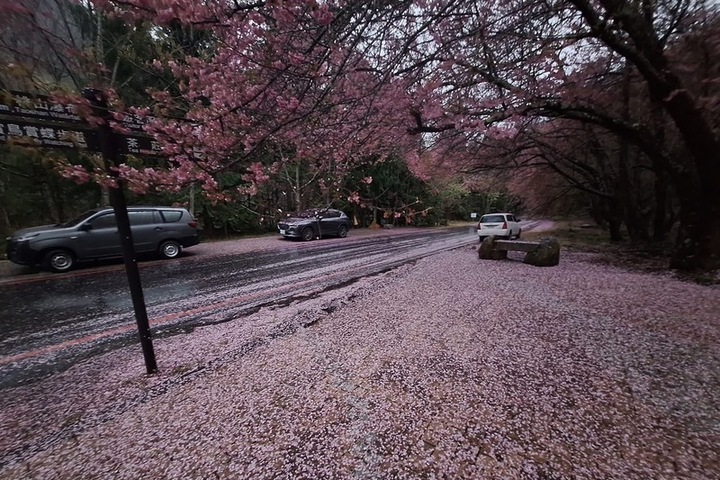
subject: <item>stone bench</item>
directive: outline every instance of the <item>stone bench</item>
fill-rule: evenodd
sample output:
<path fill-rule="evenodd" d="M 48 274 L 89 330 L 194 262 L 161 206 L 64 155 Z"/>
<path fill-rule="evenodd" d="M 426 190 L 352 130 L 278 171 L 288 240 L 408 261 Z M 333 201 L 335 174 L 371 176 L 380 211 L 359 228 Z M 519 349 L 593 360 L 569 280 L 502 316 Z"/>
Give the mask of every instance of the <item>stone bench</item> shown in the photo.
<path fill-rule="evenodd" d="M 513 241 L 509 240 L 498 240 L 493 236 L 489 236 L 484 239 L 478 249 L 478 254 L 480 259 L 489 259 L 493 260 L 506 259 L 508 251 L 517 251 L 526 252 L 523 262 L 527 264 L 538 266 L 551 266 L 558 265 L 560 248 L 559 242 L 554 238 L 546 238 L 542 239 L 538 242 L 534 242 L 518 240 Z"/>

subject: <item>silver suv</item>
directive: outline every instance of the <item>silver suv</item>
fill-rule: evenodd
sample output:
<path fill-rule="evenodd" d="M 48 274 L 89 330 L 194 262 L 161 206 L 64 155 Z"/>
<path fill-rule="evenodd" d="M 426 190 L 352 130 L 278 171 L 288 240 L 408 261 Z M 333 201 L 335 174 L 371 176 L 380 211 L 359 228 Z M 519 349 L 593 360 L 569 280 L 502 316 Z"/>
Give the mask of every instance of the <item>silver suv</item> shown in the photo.
<path fill-rule="evenodd" d="M 55 272 L 65 272 L 70 270 L 79 262 L 105 258 L 122 257 L 122 249 L 114 214 L 112 208 L 102 208 L 89 211 L 74 219 L 63 224 L 42 226 L 19 230 L 7 238 L 7 256 L 12 262 L 23 265 L 40 265 L 43 269 Z M 199 234 L 196 221 L 186 209 L 170 207 L 127 207 L 136 253 L 155 253 L 164 258 L 175 258 L 179 256 L 183 248 L 199 244 Z"/>

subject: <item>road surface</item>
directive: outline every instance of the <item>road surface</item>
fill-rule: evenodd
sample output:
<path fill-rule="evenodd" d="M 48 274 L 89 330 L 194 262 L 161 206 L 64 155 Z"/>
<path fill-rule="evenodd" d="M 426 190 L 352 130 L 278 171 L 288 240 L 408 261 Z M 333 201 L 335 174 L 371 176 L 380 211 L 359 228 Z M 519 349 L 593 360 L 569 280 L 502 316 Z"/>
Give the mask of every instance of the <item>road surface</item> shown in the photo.
<path fill-rule="evenodd" d="M 470 245 L 478 241 L 473 228 L 464 227 L 444 229 L 398 229 L 373 235 L 352 235 L 347 238 L 300 242 L 273 237 L 212 243 L 188 249 L 183 257 L 175 261 L 141 262 L 141 276 L 148 315 L 154 337 L 187 332 L 198 326 L 223 322 L 243 316 L 269 306 L 278 307 L 345 285 L 362 277 L 379 273 L 438 252 Z M 137 331 L 125 275 L 121 264 L 81 269 L 65 275 L 45 274 L 17 276 L 4 279 L 0 293 L 0 360 L 0 388 L 27 382 L 67 368 L 81 359 L 137 341 Z"/>

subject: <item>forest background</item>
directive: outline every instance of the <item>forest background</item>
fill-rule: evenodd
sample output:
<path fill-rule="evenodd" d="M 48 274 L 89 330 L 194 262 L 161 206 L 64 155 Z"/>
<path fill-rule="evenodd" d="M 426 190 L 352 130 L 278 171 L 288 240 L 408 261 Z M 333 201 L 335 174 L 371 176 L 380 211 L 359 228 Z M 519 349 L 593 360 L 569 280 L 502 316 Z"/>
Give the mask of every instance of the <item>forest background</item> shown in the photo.
<path fill-rule="evenodd" d="M 154 121 L 147 130 L 163 145 L 164 157 L 130 156 L 120 171 L 131 204 L 177 204 L 191 207 L 208 237 L 269 232 L 286 212 L 326 207 L 343 209 L 360 228 L 374 224 L 435 225 L 491 211 L 513 211 L 523 216 L 592 218 L 613 239 L 667 249 L 671 267 L 715 270 L 720 264 L 720 23 L 716 1 L 394 1 L 384 2 L 302 1 L 212 2 L 23 0 L 3 3 L 0 85 L 4 92 L 23 91 L 69 98 L 89 86 L 107 91 L 114 109 Z M 107 163 L 85 152 L 36 149 L 0 144 L 0 234 L 31 225 L 61 222 L 90 208 L 107 204 Z"/>

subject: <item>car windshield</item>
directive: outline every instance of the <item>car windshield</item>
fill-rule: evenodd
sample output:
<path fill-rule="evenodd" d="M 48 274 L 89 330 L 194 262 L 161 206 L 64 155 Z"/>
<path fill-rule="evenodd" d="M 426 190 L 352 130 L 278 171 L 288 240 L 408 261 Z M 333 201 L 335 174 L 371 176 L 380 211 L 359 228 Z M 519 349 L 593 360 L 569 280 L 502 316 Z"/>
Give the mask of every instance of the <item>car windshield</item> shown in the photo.
<path fill-rule="evenodd" d="M 85 212 L 77 217 L 64 223 L 58 224 L 57 227 L 67 228 L 78 224 L 82 222 L 94 214 L 98 212 L 98 210 L 92 210 Z"/>
<path fill-rule="evenodd" d="M 480 223 L 498 223 L 506 221 L 502 215 L 486 215 L 481 218 Z"/>

